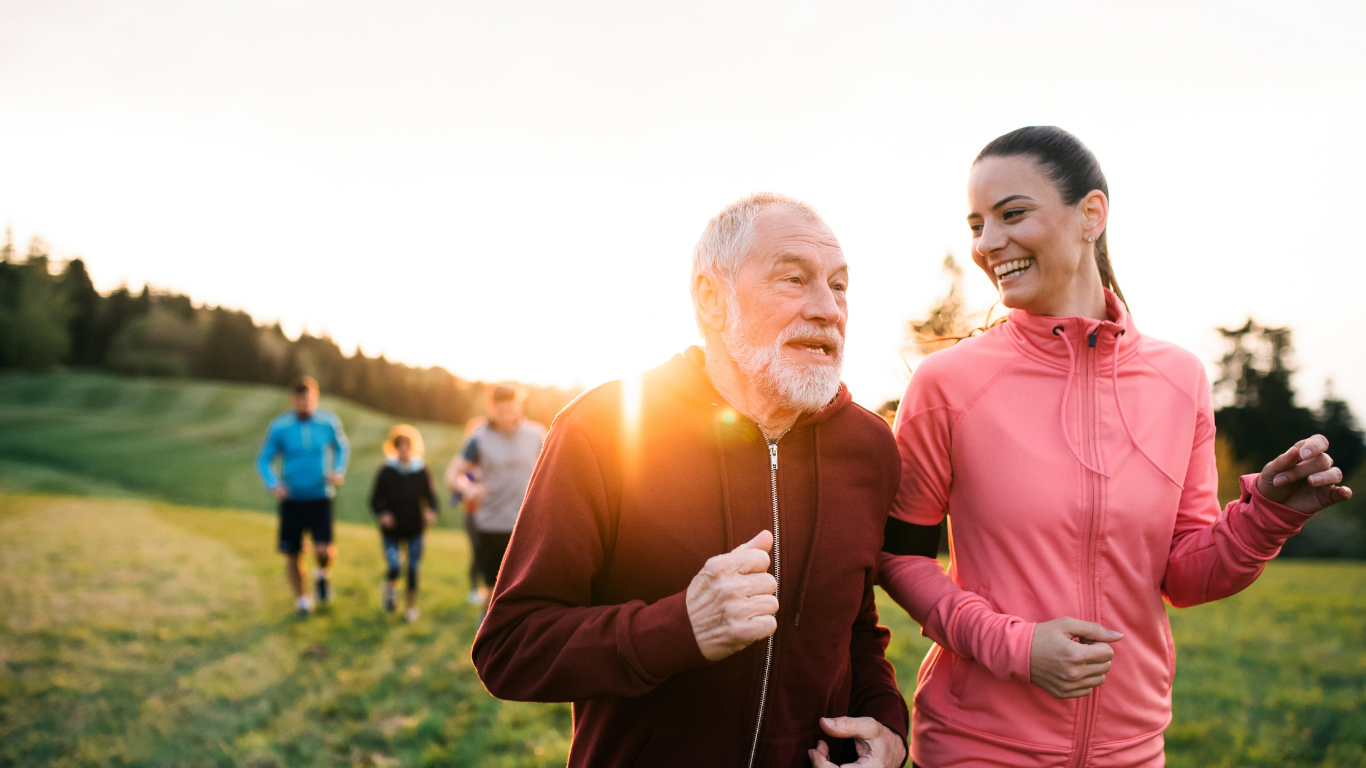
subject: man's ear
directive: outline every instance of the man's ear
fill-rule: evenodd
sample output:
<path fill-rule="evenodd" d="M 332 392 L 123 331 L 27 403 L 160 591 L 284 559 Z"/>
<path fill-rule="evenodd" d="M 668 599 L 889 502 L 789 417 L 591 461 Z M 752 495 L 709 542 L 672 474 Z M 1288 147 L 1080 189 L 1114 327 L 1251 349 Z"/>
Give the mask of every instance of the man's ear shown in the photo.
<path fill-rule="evenodd" d="M 726 289 L 709 275 L 699 274 L 694 279 L 696 302 L 696 312 L 700 323 L 718 333 L 722 332 L 726 325 L 727 304 L 724 291 Z"/>

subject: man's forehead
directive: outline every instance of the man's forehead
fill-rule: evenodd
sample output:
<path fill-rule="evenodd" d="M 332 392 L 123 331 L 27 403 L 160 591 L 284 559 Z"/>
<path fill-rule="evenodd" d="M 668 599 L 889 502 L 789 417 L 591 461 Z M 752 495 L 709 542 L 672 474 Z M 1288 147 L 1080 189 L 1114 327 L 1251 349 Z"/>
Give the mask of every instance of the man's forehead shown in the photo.
<path fill-rule="evenodd" d="M 754 219 L 754 249 L 764 256 L 772 258 L 811 256 L 836 257 L 843 266 L 843 255 L 838 241 L 832 230 L 821 219 L 812 219 L 798 213 L 770 207 L 762 212 Z"/>

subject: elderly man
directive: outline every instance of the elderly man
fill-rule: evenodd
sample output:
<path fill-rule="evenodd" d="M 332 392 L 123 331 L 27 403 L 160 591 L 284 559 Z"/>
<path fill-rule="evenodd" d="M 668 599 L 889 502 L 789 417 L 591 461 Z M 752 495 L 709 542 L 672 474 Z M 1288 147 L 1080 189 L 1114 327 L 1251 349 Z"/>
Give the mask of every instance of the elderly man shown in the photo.
<path fill-rule="evenodd" d="M 855 405 L 839 380 L 846 320 L 847 265 L 835 236 L 809 206 L 778 195 L 759 194 L 731 204 L 709 223 L 695 250 L 691 290 L 705 349 L 694 347 L 644 375 L 634 388 L 615 382 L 588 392 L 557 416 L 516 526 L 490 609 L 472 648 L 477 670 L 493 695 L 514 700 L 575 702 L 570 766 L 825 766 L 857 758 L 860 766 L 899 766 L 904 761 L 908 714 L 884 651 L 889 632 L 878 625 L 872 589 L 886 516 L 899 480 L 899 458 L 883 420 Z"/>

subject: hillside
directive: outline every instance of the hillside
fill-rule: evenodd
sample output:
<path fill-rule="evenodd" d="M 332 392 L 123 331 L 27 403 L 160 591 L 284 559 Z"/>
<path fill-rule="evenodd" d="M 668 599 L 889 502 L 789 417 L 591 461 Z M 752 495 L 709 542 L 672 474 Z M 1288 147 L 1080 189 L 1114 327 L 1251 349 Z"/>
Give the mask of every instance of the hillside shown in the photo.
<path fill-rule="evenodd" d="M 290 406 L 284 388 L 261 385 L 124 377 L 108 373 L 0 374 L 0 490 L 144 497 L 192 505 L 270 511 L 275 506 L 255 474 L 254 460 L 269 421 Z M 401 420 L 325 394 L 320 406 L 340 415 L 354 451 L 346 483 L 337 493 L 337 519 L 361 522 L 370 520 L 366 502 L 372 477 L 384 461 L 379 448 L 389 428 Z M 461 444 L 462 430 L 445 424 L 417 422 L 427 448 L 427 461 L 439 475 Z M 459 523 L 447 516 L 442 525 Z"/>

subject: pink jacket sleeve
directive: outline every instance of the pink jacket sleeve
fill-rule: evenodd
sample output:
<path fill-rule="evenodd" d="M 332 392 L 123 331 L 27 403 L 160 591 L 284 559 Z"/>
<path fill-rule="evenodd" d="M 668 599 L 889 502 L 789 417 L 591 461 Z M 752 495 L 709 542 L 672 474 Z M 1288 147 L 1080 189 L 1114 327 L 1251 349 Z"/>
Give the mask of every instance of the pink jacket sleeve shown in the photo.
<path fill-rule="evenodd" d="M 1243 590 L 1259 577 L 1266 563 L 1277 555 L 1285 540 L 1297 533 L 1312 516 L 1266 499 L 1256 488 L 1257 474 L 1240 477 L 1241 497 L 1219 510 L 1216 492 L 1218 483 L 1214 446 L 1215 428 L 1207 381 L 1202 376 L 1195 439 L 1181 497 L 1162 589 L 1169 602 L 1175 607 L 1187 607 L 1224 598 Z"/>
<path fill-rule="evenodd" d="M 1034 624 L 1015 616 L 997 613 L 983 597 L 956 584 L 933 558 L 911 555 L 881 554 L 878 581 L 885 591 L 922 626 L 922 634 L 953 654 L 976 661 L 999 678 L 1014 677 L 1028 682 L 1030 653 Z M 945 518 L 952 481 L 951 450 L 953 420 L 960 414 L 939 396 L 938 387 L 922 371 L 918 380 L 914 378 L 898 410 L 895 432 L 902 463 L 901 484 L 890 515 L 915 525 L 937 525 Z"/>

